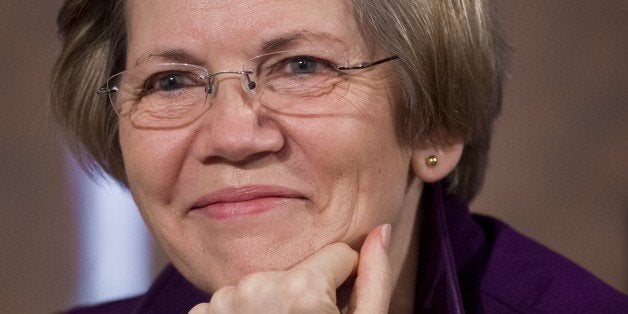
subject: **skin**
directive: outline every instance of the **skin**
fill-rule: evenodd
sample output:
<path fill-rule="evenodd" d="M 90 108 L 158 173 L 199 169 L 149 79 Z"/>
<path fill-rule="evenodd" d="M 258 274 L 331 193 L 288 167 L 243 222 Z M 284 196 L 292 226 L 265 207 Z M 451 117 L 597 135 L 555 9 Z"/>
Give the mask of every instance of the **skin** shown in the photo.
<path fill-rule="evenodd" d="M 450 146 L 415 149 L 400 146 L 395 136 L 392 113 L 396 95 L 390 64 L 381 64 L 355 77 L 347 94 L 333 105 L 321 104 L 321 111 L 314 115 L 286 115 L 252 103 L 250 95 L 241 86 L 239 75 L 225 75 L 220 78 L 209 110 L 192 123 L 176 129 L 151 129 L 139 127 L 123 117 L 119 123 L 121 145 L 131 192 L 149 229 L 179 271 L 197 287 L 214 294 L 211 303 L 200 305 L 192 313 L 243 312 L 274 308 L 278 311 L 337 312 L 338 308 L 361 312 L 386 312 L 389 304 L 400 307 L 398 312 L 411 311 L 414 298 L 412 268 L 406 265 L 415 265 L 418 245 L 413 235 L 422 183 L 440 180 L 456 165 L 463 146 L 455 141 Z M 238 69 L 250 58 L 263 53 L 263 45 L 292 33 L 305 34 L 306 39 L 291 43 L 291 48 L 320 48 L 351 54 L 351 58 L 362 62 L 370 59 L 368 44 L 360 37 L 348 3 L 337 1 L 187 1 L 128 1 L 129 39 L 127 62 L 129 68 L 146 63 L 181 62 L 163 57 L 148 57 L 167 50 L 185 51 L 187 61 L 205 67 L 211 72 Z M 292 191 L 299 196 L 254 201 L 245 206 L 265 209 L 254 214 L 239 211 L 242 204 L 228 204 L 235 214 L 221 220 L 193 207 L 204 196 L 229 189 L 245 189 L 260 186 L 271 186 Z M 424 161 L 430 155 L 439 155 L 439 167 L 427 168 Z"/>

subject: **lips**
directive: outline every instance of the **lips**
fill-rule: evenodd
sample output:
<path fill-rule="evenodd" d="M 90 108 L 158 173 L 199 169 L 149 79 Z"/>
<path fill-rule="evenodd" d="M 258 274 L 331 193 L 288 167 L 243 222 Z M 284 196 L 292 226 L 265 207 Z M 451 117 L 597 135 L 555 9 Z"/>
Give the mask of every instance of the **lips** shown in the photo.
<path fill-rule="evenodd" d="M 261 214 L 263 213 L 284 206 L 291 201 L 305 199 L 304 195 L 292 189 L 278 186 L 245 186 L 247 187 L 230 188 L 222 189 L 208 194 L 202 197 L 191 207 L 191 211 L 204 211 L 211 219 L 220 220 Z"/>

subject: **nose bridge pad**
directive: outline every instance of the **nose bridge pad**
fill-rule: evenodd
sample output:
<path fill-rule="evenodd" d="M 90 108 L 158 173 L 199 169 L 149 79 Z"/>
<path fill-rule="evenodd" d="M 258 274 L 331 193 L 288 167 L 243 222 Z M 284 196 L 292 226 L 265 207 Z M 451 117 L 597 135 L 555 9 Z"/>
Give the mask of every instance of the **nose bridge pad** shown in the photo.
<path fill-rule="evenodd" d="M 230 70 L 213 73 L 209 75 L 207 79 L 207 85 L 205 88 L 206 98 L 212 98 L 212 99 L 216 97 L 219 90 L 219 86 L 222 81 L 228 81 L 236 78 L 240 80 L 240 85 L 242 89 L 239 93 L 243 99 L 244 103 L 249 103 L 254 97 L 253 93 L 257 86 L 256 82 L 252 80 L 251 75 L 254 73 L 251 71 L 241 71 Z M 225 76 L 225 74 L 231 74 L 231 76 Z M 249 98 L 245 95 L 243 94 L 248 94 Z M 218 78 L 223 77 L 220 79 Z"/>
<path fill-rule="evenodd" d="M 251 75 L 254 73 L 251 71 L 243 71 L 242 76 L 243 74 L 243 78 L 242 83 L 244 88 L 248 91 L 253 91 L 257 86 L 256 82 L 251 79 Z"/>

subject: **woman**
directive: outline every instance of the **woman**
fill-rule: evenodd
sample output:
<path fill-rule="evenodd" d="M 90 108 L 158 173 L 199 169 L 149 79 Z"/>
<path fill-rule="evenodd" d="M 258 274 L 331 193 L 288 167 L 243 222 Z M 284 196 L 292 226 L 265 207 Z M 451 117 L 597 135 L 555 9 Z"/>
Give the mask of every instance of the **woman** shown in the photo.
<path fill-rule="evenodd" d="M 628 307 L 626 299 L 578 267 L 526 239 L 491 218 L 469 216 L 466 202 L 473 198 L 481 186 L 493 121 L 500 110 L 504 49 L 487 3 L 480 1 L 188 1 L 184 4 L 161 1 L 103 1 L 67 0 L 58 18 L 65 49 L 55 69 L 54 110 L 74 151 L 89 171 L 104 170 L 129 188 L 145 222 L 172 262 L 145 296 L 76 311 L 194 313 L 237 312 L 466 312 L 616 310 Z"/>

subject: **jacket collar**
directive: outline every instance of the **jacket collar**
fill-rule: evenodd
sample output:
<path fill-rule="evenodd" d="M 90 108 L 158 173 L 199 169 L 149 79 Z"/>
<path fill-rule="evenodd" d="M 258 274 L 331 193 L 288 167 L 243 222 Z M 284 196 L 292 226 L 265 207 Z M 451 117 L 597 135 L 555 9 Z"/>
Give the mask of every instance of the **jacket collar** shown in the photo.
<path fill-rule="evenodd" d="M 431 312 L 464 313 L 464 296 L 461 287 L 473 284 L 475 280 L 465 275 L 461 277 L 463 270 L 471 264 L 478 251 L 482 249 L 484 241 L 484 236 L 479 226 L 473 221 L 466 202 L 445 194 L 443 182 L 432 184 L 426 184 L 423 190 L 420 208 L 422 216 L 420 230 L 420 245 L 419 262 L 417 274 L 417 291 L 415 305 L 415 312 Z"/>

